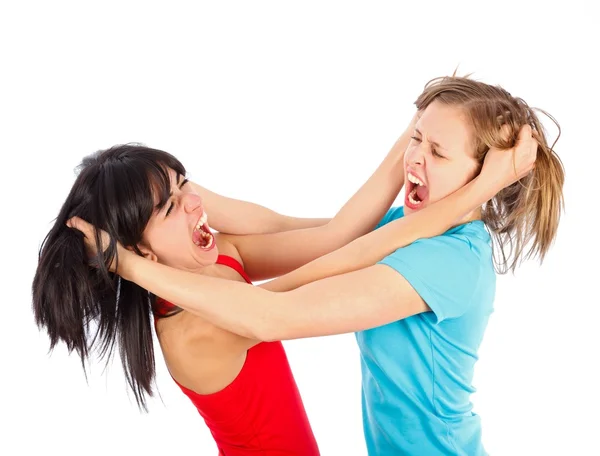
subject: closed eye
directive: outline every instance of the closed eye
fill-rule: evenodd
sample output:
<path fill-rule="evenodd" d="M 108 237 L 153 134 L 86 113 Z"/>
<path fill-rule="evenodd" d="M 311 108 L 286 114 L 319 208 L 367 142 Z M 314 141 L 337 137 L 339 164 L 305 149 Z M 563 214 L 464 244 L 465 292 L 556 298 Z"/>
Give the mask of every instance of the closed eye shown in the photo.
<path fill-rule="evenodd" d="M 168 209 L 167 210 L 165 217 L 169 216 L 174 206 L 173 202 L 171 202 Z M 179 184 L 179 188 L 181 188 L 190 181 L 187 179 L 183 179 L 181 183 Z"/>
<path fill-rule="evenodd" d="M 432 148 L 432 155 L 437 158 L 444 158 L 446 157 L 442 155 L 434 148 Z M 411 136 L 411 139 L 415 140 L 417 142 L 421 142 L 421 139 L 415 136 Z"/>

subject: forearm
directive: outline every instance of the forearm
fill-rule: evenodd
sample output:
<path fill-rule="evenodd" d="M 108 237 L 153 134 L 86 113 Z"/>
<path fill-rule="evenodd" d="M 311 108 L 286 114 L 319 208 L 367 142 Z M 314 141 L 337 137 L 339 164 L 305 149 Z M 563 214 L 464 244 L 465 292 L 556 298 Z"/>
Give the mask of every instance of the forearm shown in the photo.
<path fill-rule="evenodd" d="M 274 229 L 269 233 L 276 232 L 289 231 L 308 228 L 316 228 L 325 225 L 331 221 L 331 218 L 304 218 L 287 216 L 275 213 L 277 217 L 270 224 Z"/>
<path fill-rule="evenodd" d="M 359 238 L 347 245 L 315 260 L 283 276 L 262 285 L 260 287 L 273 291 L 286 291 L 323 278 L 353 271 L 373 265 L 399 248 L 406 246 L 418 239 L 439 235 L 458 223 L 466 215 L 493 197 L 497 190 L 480 176 L 447 197 L 421 210 L 390 223 L 377 230 Z"/>
<path fill-rule="evenodd" d="M 371 231 L 386 213 L 397 196 L 404 183 L 404 168 L 403 161 L 404 153 L 410 140 L 410 136 L 407 131 L 399 138 L 383 161 L 367 181 L 346 203 L 329 223 L 331 229 L 340 239 L 342 245 L 351 241 Z"/>
<path fill-rule="evenodd" d="M 246 337 L 259 340 L 264 332 L 263 328 L 268 320 L 270 308 L 277 304 L 281 294 L 274 293 L 243 283 L 200 275 L 166 266 L 146 259 L 126 250 L 120 253 L 118 272 L 122 277 L 182 308 L 201 317 L 217 326 Z"/>
<path fill-rule="evenodd" d="M 408 143 L 404 134 L 398 141 L 368 181 L 348 202 L 329 223 L 319 227 L 281 232 L 266 235 L 236 236 L 229 237 L 229 241 L 236 247 L 243 261 L 247 272 L 253 280 L 263 280 L 283 275 L 317 258 L 341 247 L 374 228 L 392 203 L 403 182 L 403 155 L 401 151 Z"/>
<path fill-rule="evenodd" d="M 346 243 L 370 231 L 388 210 L 404 183 L 403 162 L 403 153 L 406 149 L 410 140 L 410 132 L 405 132 L 394 145 L 384 160 L 368 180 L 338 212 L 333 219 L 323 218 L 300 218 L 283 215 L 258 204 L 226 197 L 211 191 L 193 182 L 189 183 L 202 198 L 205 210 L 209 218 L 209 226 L 222 233 L 242 235 L 253 234 L 264 234 L 319 227 L 329 224 L 340 238 L 342 243 Z"/>
<path fill-rule="evenodd" d="M 195 274 L 162 265 L 126 251 L 121 254 L 119 273 L 124 279 L 132 282 L 219 327 L 247 338 L 262 341 L 271 341 L 336 334 L 363 329 L 396 320 L 396 315 L 392 319 L 379 304 L 385 300 L 378 296 L 382 289 L 391 288 L 389 280 L 368 284 L 368 280 L 348 278 L 344 281 L 326 283 L 321 281 L 287 293 L 276 293 L 239 282 Z M 368 311 L 370 305 L 374 307 L 373 312 Z"/>
<path fill-rule="evenodd" d="M 239 200 L 230 200 L 230 203 L 226 207 L 210 211 L 207 208 L 207 213 L 209 217 L 210 226 L 221 233 L 243 235 L 252 234 L 268 234 L 323 226 L 329 222 L 330 218 L 306 218 L 287 216 L 265 207 L 257 204 Z"/>
<path fill-rule="evenodd" d="M 202 198 L 205 210 L 209 218 L 209 225 L 214 229 L 222 233 L 242 235 L 249 234 L 262 234 L 279 232 L 297 229 L 321 226 L 329 222 L 329 219 L 321 218 L 300 218 L 283 215 L 261 205 L 224 196 L 211 191 L 193 182 L 188 182 Z"/>

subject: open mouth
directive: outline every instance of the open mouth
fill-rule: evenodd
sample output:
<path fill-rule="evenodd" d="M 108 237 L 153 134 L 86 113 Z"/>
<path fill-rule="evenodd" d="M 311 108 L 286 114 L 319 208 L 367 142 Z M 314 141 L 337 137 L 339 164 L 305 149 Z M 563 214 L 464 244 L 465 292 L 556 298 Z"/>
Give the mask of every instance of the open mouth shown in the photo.
<path fill-rule="evenodd" d="M 406 198 L 406 203 L 410 208 L 415 209 L 419 208 L 428 197 L 428 189 L 421 179 L 409 172 L 407 175 Z"/>
<path fill-rule="evenodd" d="M 207 214 L 203 212 L 194 229 L 192 237 L 194 244 L 204 250 L 210 250 L 215 245 L 214 237 L 207 223 Z"/>

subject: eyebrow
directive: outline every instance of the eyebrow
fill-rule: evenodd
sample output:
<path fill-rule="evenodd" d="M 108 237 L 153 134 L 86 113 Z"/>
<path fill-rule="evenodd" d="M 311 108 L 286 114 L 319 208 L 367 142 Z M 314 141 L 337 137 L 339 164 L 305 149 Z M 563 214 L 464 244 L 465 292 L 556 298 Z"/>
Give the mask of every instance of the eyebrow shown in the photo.
<path fill-rule="evenodd" d="M 428 141 L 432 144 L 437 147 L 441 149 L 443 149 L 447 151 L 448 149 L 442 146 L 438 143 L 434 141 Z M 421 136 L 423 136 L 421 132 L 421 131 L 416 128 L 415 127 L 415 131 Z"/>
<path fill-rule="evenodd" d="M 182 176 L 181 174 L 177 172 L 176 175 L 176 181 L 178 184 L 176 185 L 180 188 L 183 184 L 185 180 L 184 178 L 181 182 L 182 183 L 179 183 L 180 179 Z M 173 192 L 171 191 L 170 190 L 169 197 L 171 197 L 173 196 Z"/>
<path fill-rule="evenodd" d="M 177 172 L 176 177 L 176 182 L 178 182 L 177 187 L 181 188 L 187 180 L 184 175 L 181 174 Z M 161 211 L 166 205 L 168 201 L 173 195 L 172 189 L 169 193 L 169 198 L 165 201 L 161 203 L 160 201 L 156 206 L 155 205 L 156 210 Z M 179 182 L 181 177 L 185 178 Z"/>

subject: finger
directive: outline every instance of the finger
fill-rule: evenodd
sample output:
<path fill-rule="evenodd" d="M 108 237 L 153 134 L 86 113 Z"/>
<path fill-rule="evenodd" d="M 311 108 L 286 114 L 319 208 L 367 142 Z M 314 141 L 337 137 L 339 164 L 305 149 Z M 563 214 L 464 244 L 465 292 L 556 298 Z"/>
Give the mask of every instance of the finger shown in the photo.
<path fill-rule="evenodd" d="M 73 217 L 68 220 L 67 219 L 66 225 L 71 228 L 78 229 L 79 229 L 79 218 L 77 217 Z"/>
<path fill-rule="evenodd" d="M 500 137 L 501 137 L 503 141 L 508 141 L 509 137 L 510 139 L 510 134 L 511 130 L 508 124 L 503 124 L 500 128 Z"/>
<path fill-rule="evenodd" d="M 90 239 L 94 237 L 94 231 L 92 225 L 83 219 L 79 217 L 75 216 L 70 219 L 68 223 L 70 222 L 70 227 L 78 230 L 83 233 L 86 238 Z"/>
<path fill-rule="evenodd" d="M 71 228 L 77 229 L 81 231 L 83 231 L 84 226 L 83 226 L 82 222 L 84 222 L 80 217 L 74 216 L 68 220 L 66 224 Z"/>
<path fill-rule="evenodd" d="M 526 124 L 520 129 L 517 140 L 519 142 L 527 141 L 525 140 L 532 138 L 532 130 L 530 125 L 529 124 Z"/>
<path fill-rule="evenodd" d="M 532 130 L 532 136 L 535 138 L 537 138 L 539 134 L 538 130 L 536 129 L 535 125 L 530 125 Z"/>
<path fill-rule="evenodd" d="M 533 138 L 532 143 L 530 146 L 531 148 L 531 154 L 535 156 L 537 156 L 537 152 L 539 147 L 539 142 Z"/>

